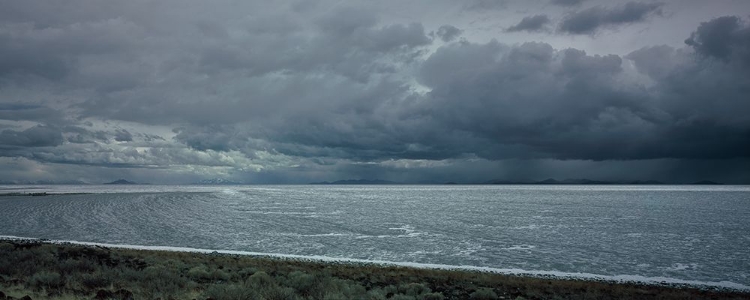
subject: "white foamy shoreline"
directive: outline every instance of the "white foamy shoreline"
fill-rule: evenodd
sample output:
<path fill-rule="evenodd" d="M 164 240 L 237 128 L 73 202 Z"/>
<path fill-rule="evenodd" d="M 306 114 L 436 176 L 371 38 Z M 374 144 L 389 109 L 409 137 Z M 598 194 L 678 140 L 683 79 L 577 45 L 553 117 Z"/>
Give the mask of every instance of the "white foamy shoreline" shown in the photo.
<path fill-rule="evenodd" d="M 54 244 L 67 244 L 138 250 L 148 250 L 210 254 L 213 253 L 233 255 L 241 255 L 282 259 L 291 259 L 304 261 L 342 263 L 371 264 L 389 266 L 399 266 L 426 269 L 475 271 L 508 275 L 534 277 L 547 277 L 557 279 L 567 279 L 622 283 L 633 283 L 664 286 L 691 287 L 705 289 L 714 289 L 750 292 L 750 286 L 729 281 L 710 282 L 663 277 L 649 277 L 638 275 L 603 275 L 587 273 L 580 273 L 553 271 L 546 271 L 515 269 L 509 269 L 485 267 L 460 265 L 429 264 L 425 263 L 401 262 L 330 257 L 313 255 L 309 256 L 301 255 L 230 250 L 216 250 L 184 247 L 162 246 L 151 246 L 89 242 L 69 240 L 53 240 L 24 237 L 0 235 L 0 240 L 18 240 L 39 241 Z"/>

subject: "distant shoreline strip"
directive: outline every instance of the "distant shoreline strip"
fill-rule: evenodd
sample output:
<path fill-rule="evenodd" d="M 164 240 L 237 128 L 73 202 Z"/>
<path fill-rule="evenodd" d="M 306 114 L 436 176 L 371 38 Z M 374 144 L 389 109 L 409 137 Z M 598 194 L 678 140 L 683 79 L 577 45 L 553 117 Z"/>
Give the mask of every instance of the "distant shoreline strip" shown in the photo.
<path fill-rule="evenodd" d="M 230 250 L 218 250 L 184 247 L 162 246 L 151 246 L 86 242 L 70 240 L 54 240 L 14 236 L 0 235 L 0 240 L 21 240 L 36 241 L 53 244 L 67 244 L 137 250 L 146 250 L 210 254 L 215 253 L 219 254 L 251 256 L 280 259 L 291 259 L 305 261 L 336 263 L 349 263 L 407 267 L 423 269 L 455 270 L 462 271 L 474 271 L 527 277 L 584 280 L 617 283 L 633 283 L 663 286 L 707 288 L 730 290 L 745 292 L 750 291 L 750 286 L 729 281 L 710 282 L 663 277 L 649 277 L 638 275 L 602 275 L 596 274 L 553 271 L 538 271 L 518 269 L 509 269 L 473 266 L 418 263 L 408 262 L 398 262 L 378 260 L 370 260 L 350 258 L 341 258 L 313 255 L 309 256 L 301 255 Z"/>
<path fill-rule="evenodd" d="M 0 193 L 0 197 L 27 197 L 48 196 L 71 195 L 84 195 L 91 194 L 91 193 L 69 192 L 11 192 L 7 193 Z"/>

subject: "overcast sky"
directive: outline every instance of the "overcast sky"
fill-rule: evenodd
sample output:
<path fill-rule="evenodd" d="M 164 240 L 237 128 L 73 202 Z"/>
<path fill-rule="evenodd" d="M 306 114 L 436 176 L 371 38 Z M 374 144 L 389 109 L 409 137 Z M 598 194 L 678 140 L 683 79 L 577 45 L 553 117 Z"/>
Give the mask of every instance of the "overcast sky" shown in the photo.
<path fill-rule="evenodd" d="M 528 180 L 576 178 L 689 182 L 706 179 L 731 183 L 750 183 L 750 0 L 675 0 L 653 1 L 544 0 L 230 1 L 167 0 L 161 1 L 24 0 L 0 2 L 0 182 L 49 181 L 107 182 L 120 178 L 149 183 L 187 183 L 213 178 L 252 183 L 300 183 L 346 179 L 379 179 L 407 182 L 479 182 L 493 179 Z"/>

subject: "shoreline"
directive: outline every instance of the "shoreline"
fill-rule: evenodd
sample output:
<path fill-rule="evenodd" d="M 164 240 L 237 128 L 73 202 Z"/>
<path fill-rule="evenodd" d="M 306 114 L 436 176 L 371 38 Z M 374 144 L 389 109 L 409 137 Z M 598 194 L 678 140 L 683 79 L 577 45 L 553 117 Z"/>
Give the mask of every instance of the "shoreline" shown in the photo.
<path fill-rule="evenodd" d="M 312 256 L 290 255 L 241 251 L 201 249 L 181 247 L 128 245 L 60 240 L 50 240 L 9 236 L 0 236 L 0 243 L 9 243 L 50 246 L 77 249 L 103 249 L 114 252 L 149 254 L 168 257 L 175 256 L 185 256 L 200 260 L 222 257 L 229 259 L 245 259 L 253 261 L 263 261 L 268 264 L 285 265 L 309 264 L 328 267 L 379 270 L 404 269 L 428 274 L 435 273 L 461 274 L 470 276 L 502 278 L 506 280 L 529 282 L 549 282 L 550 286 L 577 284 L 585 286 L 629 288 L 636 290 L 656 290 L 667 294 L 684 292 L 714 294 L 732 295 L 738 299 L 750 299 L 750 287 L 741 284 L 730 282 L 706 282 L 682 280 L 673 278 L 649 277 L 630 275 L 611 276 L 580 273 L 568 273 L 549 271 L 533 271 L 514 269 L 503 269 L 469 266 L 452 266 L 448 265 L 382 261 Z"/>
<path fill-rule="evenodd" d="M 462 271 L 479 272 L 504 275 L 545 279 L 590 281 L 619 284 L 634 284 L 683 288 L 693 288 L 709 290 L 720 290 L 750 293 L 750 286 L 728 281 L 720 281 L 716 282 L 706 281 L 688 280 L 666 277 L 650 277 L 639 275 L 605 275 L 589 273 L 517 269 L 509 269 L 463 265 L 455 265 L 403 262 L 334 257 L 315 255 L 301 255 L 231 250 L 194 248 L 190 247 L 162 246 L 153 246 L 91 242 L 68 240 L 56 240 L 24 237 L 0 235 L 0 241 L 15 241 L 38 242 L 62 245 L 95 246 L 118 249 L 175 252 L 204 254 L 211 254 L 234 255 L 283 260 L 296 260 L 310 262 L 335 263 L 358 265 L 389 266 L 414 268 L 432 270 Z"/>

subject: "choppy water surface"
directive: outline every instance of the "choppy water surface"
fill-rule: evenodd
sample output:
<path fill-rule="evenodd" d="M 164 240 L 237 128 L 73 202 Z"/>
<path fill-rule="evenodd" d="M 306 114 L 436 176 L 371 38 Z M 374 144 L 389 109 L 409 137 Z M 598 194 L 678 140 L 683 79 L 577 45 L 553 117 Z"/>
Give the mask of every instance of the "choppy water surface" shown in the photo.
<path fill-rule="evenodd" d="M 636 275 L 750 287 L 750 186 L 522 186 L 228 186 L 224 187 L 178 186 L 92 186 L 0 187 L 0 192 L 87 192 L 92 194 L 58 195 L 39 197 L 0 196 L 0 235 L 136 245 L 185 247 L 419 263 L 609 275 Z"/>

